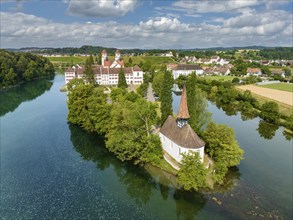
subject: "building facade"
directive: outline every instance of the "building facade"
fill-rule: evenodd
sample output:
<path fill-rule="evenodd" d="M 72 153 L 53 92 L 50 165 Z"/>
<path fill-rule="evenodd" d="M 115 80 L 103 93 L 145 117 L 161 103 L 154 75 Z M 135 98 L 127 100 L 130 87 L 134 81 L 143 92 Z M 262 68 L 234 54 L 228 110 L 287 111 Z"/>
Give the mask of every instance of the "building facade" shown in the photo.
<path fill-rule="evenodd" d="M 167 70 L 172 71 L 173 78 L 176 79 L 181 75 L 187 76 L 194 72 L 198 75 L 202 75 L 204 74 L 204 70 L 199 66 L 194 64 L 167 64 Z"/>
<path fill-rule="evenodd" d="M 106 50 L 102 50 L 102 65 L 93 65 L 92 67 L 96 82 L 100 85 L 109 85 L 116 86 L 118 83 L 119 72 L 122 71 L 124 72 L 127 84 L 134 84 L 138 85 L 143 83 L 143 78 L 144 72 L 138 66 L 130 67 L 124 67 L 124 63 L 118 50 L 116 50 L 115 55 L 115 60 L 111 62 L 108 58 Z M 65 82 L 66 84 L 74 78 L 78 78 L 83 79 L 84 75 L 85 66 L 76 65 L 66 69 L 65 74 Z"/>

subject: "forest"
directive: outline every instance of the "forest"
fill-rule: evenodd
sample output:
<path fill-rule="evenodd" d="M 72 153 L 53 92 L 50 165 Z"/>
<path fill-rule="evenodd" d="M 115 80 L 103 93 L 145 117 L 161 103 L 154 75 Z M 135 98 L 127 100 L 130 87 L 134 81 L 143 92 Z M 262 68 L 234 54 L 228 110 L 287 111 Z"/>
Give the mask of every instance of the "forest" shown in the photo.
<path fill-rule="evenodd" d="M 22 82 L 30 81 L 37 78 L 42 78 L 54 75 L 55 71 L 53 65 L 47 58 L 43 57 L 30 53 L 12 52 L 0 49 L 0 88 L 3 88 L 18 84 Z"/>

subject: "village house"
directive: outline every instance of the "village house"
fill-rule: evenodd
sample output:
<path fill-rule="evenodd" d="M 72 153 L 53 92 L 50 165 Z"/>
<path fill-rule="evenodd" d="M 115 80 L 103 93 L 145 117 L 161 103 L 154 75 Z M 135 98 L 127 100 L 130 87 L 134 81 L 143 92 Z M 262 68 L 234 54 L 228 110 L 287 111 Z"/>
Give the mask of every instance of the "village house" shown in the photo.
<path fill-rule="evenodd" d="M 102 65 L 93 65 L 92 67 L 94 75 L 96 82 L 100 85 L 111 85 L 116 86 L 118 83 L 118 78 L 120 70 L 124 71 L 127 84 L 143 84 L 143 71 L 138 66 L 130 67 L 124 67 L 124 63 L 121 57 L 119 50 L 116 50 L 115 55 L 115 60 L 111 62 L 108 58 L 106 50 L 102 50 Z M 67 68 L 65 72 L 65 83 L 67 83 L 74 78 L 79 78 L 84 79 L 84 70 L 85 70 L 84 66 L 76 65 L 75 66 Z"/>
<path fill-rule="evenodd" d="M 280 69 L 275 69 L 271 71 L 271 74 L 274 75 L 280 76 L 284 78 L 285 78 L 285 71 Z"/>
<path fill-rule="evenodd" d="M 246 72 L 246 75 L 249 76 L 253 75 L 254 76 L 261 76 L 262 74 L 261 69 L 259 68 L 248 68 Z"/>
<path fill-rule="evenodd" d="M 180 165 L 183 158 L 182 154 L 186 153 L 187 155 L 191 151 L 196 152 L 199 154 L 201 162 L 203 163 L 204 157 L 204 150 L 205 144 L 203 140 L 201 140 L 188 123 L 190 117 L 187 105 L 187 100 L 186 87 L 184 86 L 183 88 L 180 105 L 178 113 L 177 118 L 175 118 L 169 115 L 159 132 L 159 135 L 164 153 L 164 157 L 167 162 L 176 169 L 178 170 Z M 176 163 L 173 162 L 175 159 Z"/>
<path fill-rule="evenodd" d="M 203 75 L 204 73 L 203 69 L 199 66 L 195 64 L 167 64 L 167 70 L 172 71 L 173 78 L 176 79 L 181 75 L 182 75 L 186 76 L 192 74 L 190 73 L 194 72 L 198 75 Z"/>

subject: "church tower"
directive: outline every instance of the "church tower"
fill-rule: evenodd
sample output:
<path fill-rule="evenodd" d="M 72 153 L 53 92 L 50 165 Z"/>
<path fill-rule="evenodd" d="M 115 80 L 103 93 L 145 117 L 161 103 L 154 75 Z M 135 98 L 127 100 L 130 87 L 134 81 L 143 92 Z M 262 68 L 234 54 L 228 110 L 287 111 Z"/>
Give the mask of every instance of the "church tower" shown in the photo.
<path fill-rule="evenodd" d="M 190 117 L 187 104 L 187 100 L 186 87 L 184 83 L 181 99 L 181 100 L 177 117 L 176 122 L 177 120 L 177 125 L 180 129 L 181 128 L 186 124 L 188 124 L 188 120 Z"/>
<path fill-rule="evenodd" d="M 101 61 L 103 67 L 104 65 L 105 67 L 105 62 L 107 59 L 107 53 L 105 49 L 102 51 L 102 63 Z"/>
<path fill-rule="evenodd" d="M 119 50 L 117 49 L 115 52 L 115 60 L 118 61 L 120 60 L 121 55 Z"/>

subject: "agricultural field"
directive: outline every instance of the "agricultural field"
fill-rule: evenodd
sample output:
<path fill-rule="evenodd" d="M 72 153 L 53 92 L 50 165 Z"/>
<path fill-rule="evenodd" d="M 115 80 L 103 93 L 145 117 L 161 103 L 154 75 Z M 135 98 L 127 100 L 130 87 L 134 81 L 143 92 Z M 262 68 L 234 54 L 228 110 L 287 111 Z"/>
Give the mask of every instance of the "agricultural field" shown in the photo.
<path fill-rule="evenodd" d="M 276 83 L 276 84 L 260 85 L 258 86 L 271 89 L 281 90 L 282 91 L 293 92 L 293 84 L 291 83 Z"/>
<path fill-rule="evenodd" d="M 288 105 L 293 106 L 293 94 L 292 92 L 276 90 L 265 88 L 259 86 L 251 85 L 245 85 L 236 87 L 242 90 L 249 90 L 253 93 L 267 98 L 272 99 L 285 104 Z"/>

